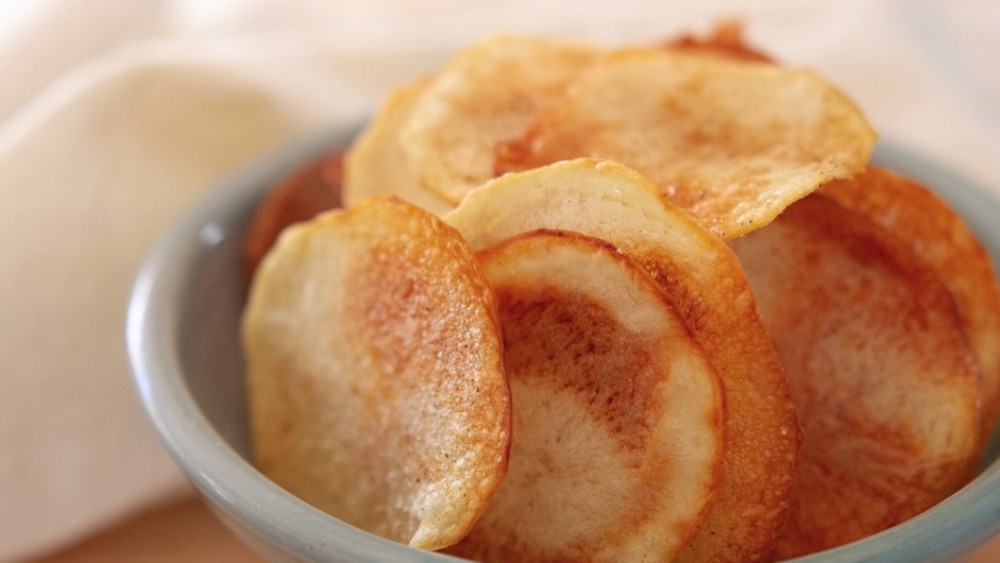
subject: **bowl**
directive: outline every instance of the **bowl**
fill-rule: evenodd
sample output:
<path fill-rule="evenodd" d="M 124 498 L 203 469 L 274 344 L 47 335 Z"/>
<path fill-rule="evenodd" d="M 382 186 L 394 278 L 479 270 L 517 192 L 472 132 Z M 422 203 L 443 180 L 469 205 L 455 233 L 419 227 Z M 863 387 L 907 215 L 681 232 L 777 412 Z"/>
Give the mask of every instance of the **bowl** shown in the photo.
<path fill-rule="evenodd" d="M 211 192 L 175 225 L 158 244 L 138 275 L 127 312 L 127 344 L 135 381 L 143 405 L 166 448 L 223 522 L 245 543 L 272 561 L 456 561 L 447 555 L 416 550 L 359 530 L 306 504 L 267 479 L 251 463 L 246 396 L 238 334 L 239 319 L 246 294 L 241 259 L 241 243 L 256 204 L 271 186 L 314 157 L 345 147 L 357 129 L 334 131 L 295 143 L 234 174 Z M 947 561 L 965 554 L 1000 532 L 1000 468 L 998 438 L 994 436 L 978 476 L 961 490 L 927 512 L 886 531 L 851 544 L 796 560 L 813 563 Z M 1000 264 L 1000 204 L 966 180 L 940 165 L 893 142 L 879 141 L 873 161 L 929 184 L 962 214 L 987 247 L 995 262 Z"/>

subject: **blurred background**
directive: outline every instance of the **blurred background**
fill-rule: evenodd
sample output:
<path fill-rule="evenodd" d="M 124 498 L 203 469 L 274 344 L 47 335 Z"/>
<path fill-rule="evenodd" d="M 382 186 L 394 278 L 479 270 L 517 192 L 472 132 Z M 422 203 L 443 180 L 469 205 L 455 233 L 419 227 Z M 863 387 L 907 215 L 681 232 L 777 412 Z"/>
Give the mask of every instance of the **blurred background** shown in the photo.
<path fill-rule="evenodd" d="M 158 442 L 141 411 L 129 375 L 123 340 L 126 301 L 135 273 L 154 241 L 185 208 L 236 168 L 296 138 L 362 123 L 392 86 L 432 71 L 457 49 L 492 32 L 510 31 L 614 44 L 651 42 L 689 32 L 705 33 L 722 20 L 742 20 L 748 41 L 789 65 L 814 68 L 853 97 L 883 136 L 930 156 L 1000 196 L 1000 8 L 993 0 L 791 0 L 675 2 L 624 0 L 607 3 L 588 0 L 374 0 L 369 2 L 228 0 L 5 0 L 0 8 L 0 370 L 0 562 L 52 556 L 58 561 L 111 560 L 252 560 L 198 502 Z M 999 545 L 980 560 L 1000 560 Z"/>

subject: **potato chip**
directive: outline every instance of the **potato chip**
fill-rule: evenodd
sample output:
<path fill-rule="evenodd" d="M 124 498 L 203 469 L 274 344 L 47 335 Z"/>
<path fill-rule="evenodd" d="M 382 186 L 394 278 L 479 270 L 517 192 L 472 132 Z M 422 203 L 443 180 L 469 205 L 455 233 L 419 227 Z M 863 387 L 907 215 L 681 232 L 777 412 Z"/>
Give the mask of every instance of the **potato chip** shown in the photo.
<path fill-rule="evenodd" d="M 803 433 L 796 501 L 775 553 L 780 558 L 803 555 L 863 538 L 915 516 L 950 495 L 969 478 L 980 453 L 978 413 L 979 373 L 963 334 L 949 293 L 934 273 L 902 242 L 880 226 L 826 198 L 813 195 L 786 209 L 771 225 L 732 242 L 756 294 L 761 313 L 789 379 Z"/>
<path fill-rule="evenodd" d="M 864 170 L 876 136 L 857 107 L 844 95 L 812 72 L 767 64 L 660 49 L 631 49 L 618 51 L 589 66 L 558 99 L 553 99 L 522 144 L 531 148 L 523 162 L 506 162 L 507 169 L 522 169 L 571 158 L 589 156 L 617 161 L 632 167 L 651 180 L 675 204 L 687 209 L 713 233 L 727 240 L 763 226 L 788 205 L 830 180 L 849 177 Z"/>
<path fill-rule="evenodd" d="M 759 561 L 768 555 L 789 507 L 799 438 L 798 429 L 784 373 L 756 310 L 753 294 L 731 249 L 679 209 L 669 204 L 654 186 L 633 170 L 615 163 L 580 158 L 527 172 L 507 174 L 471 192 L 445 220 L 457 228 L 475 249 L 484 248 L 516 234 L 544 228 L 574 231 L 607 240 L 649 272 L 662 286 L 723 382 L 727 403 L 727 442 L 719 489 L 712 511 L 689 548 L 680 555 L 685 561 Z"/>
<path fill-rule="evenodd" d="M 750 61 L 767 62 L 773 62 L 774 58 L 770 55 L 755 47 L 750 45 L 745 41 L 742 22 L 738 20 L 727 20 L 719 23 L 708 35 L 700 36 L 688 33 L 665 42 L 664 46 L 670 49 L 679 50 Z"/>
<path fill-rule="evenodd" d="M 355 139 L 346 156 L 344 166 L 344 201 L 346 206 L 351 206 L 370 197 L 381 195 L 393 195 L 410 203 L 436 214 L 441 214 L 450 210 L 455 206 L 433 192 L 425 189 L 406 159 L 399 138 L 400 132 L 411 117 L 413 107 L 425 86 L 424 80 L 398 87 L 392 92 L 367 128 Z"/>
<path fill-rule="evenodd" d="M 501 344 L 495 297 L 471 250 L 457 233 L 432 215 L 394 198 L 375 198 L 344 211 L 334 211 L 288 229 L 262 263 L 253 282 L 242 325 L 256 466 L 275 482 L 311 504 L 355 526 L 415 547 L 437 549 L 458 541 L 472 527 L 492 497 L 506 469 L 511 422 L 509 389 L 503 373 Z"/>
<path fill-rule="evenodd" d="M 964 331 L 982 369 L 983 387 L 981 410 L 982 435 L 985 439 L 993 432 L 1000 409 L 1000 292 L 989 255 L 962 219 L 944 202 L 925 187 L 910 179 L 876 167 L 870 167 L 866 173 L 850 181 L 833 182 L 822 188 L 820 193 L 880 224 L 910 245 L 919 257 L 927 263 L 943 281 L 953 296 Z"/>
<path fill-rule="evenodd" d="M 535 231 L 481 251 L 478 256 L 497 294 L 504 337 L 504 357 L 514 402 L 514 430 L 517 437 L 511 449 L 509 470 L 494 500 L 470 535 L 453 549 L 455 553 L 485 561 L 668 561 L 686 544 L 705 515 L 714 490 L 724 439 L 724 410 L 718 378 L 655 280 L 603 241 L 568 232 Z"/>
<path fill-rule="evenodd" d="M 244 264 L 248 277 L 252 275 L 260 261 L 277 239 L 281 231 L 288 225 L 308 220 L 321 212 L 340 207 L 342 156 L 338 153 L 317 159 L 279 183 L 264 199 L 257 208 L 244 241 Z"/>
<path fill-rule="evenodd" d="M 467 191 L 496 175 L 494 153 L 498 146 L 522 137 L 536 121 L 538 109 L 553 94 L 561 92 L 567 83 L 597 56 L 596 48 L 537 38 L 505 35 L 484 40 L 462 51 L 434 76 L 413 108 L 412 115 L 401 131 L 401 141 L 407 161 L 425 187 L 456 205 Z"/>

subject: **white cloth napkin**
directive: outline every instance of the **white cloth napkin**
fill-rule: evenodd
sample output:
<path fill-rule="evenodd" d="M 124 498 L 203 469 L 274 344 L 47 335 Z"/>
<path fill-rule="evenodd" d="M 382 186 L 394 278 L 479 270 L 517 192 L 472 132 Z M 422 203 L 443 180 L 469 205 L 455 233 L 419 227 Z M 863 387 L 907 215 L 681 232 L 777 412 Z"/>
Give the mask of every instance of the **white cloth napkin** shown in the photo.
<path fill-rule="evenodd" d="M 423 74 L 441 64 L 452 51 L 484 35 L 500 31 L 528 32 L 613 43 L 650 41 L 684 31 L 705 31 L 722 18 L 741 17 L 751 40 L 788 64 L 814 67 L 854 97 L 880 131 L 955 168 L 1000 195 L 1000 49 L 1000 5 L 989 0 L 933 1 L 854 0 L 837 2 L 790 0 L 689 2 L 565 0 L 377 0 L 369 2 L 330 0 L 263 1 L 13 0 L 0 6 L 0 360 L 0 560 L 20 559 L 49 551 L 187 489 L 183 479 L 161 448 L 142 413 L 131 384 L 123 344 L 125 305 L 135 272 L 154 241 L 189 204 L 236 167 L 293 138 L 363 120 L 392 85 Z"/>

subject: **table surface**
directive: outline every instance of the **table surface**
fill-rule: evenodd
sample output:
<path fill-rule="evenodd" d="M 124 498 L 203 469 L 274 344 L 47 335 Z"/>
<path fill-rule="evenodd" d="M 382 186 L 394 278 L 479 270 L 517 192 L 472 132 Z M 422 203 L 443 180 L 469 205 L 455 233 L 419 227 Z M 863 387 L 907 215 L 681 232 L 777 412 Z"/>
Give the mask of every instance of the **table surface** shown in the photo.
<path fill-rule="evenodd" d="M 87 562 L 118 563 L 141 561 L 148 563 L 165 563 L 195 561 L 212 561 L 216 563 L 243 562 L 254 563 L 264 560 L 241 544 L 214 516 L 199 498 L 191 498 L 165 507 L 160 507 L 137 516 L 109 530 L 87 539 L 58 553 L 40 560 L 36 563 L 83 563 Z M 966 558 L 963 563 L 994 563 L 1000 560 L 1000 535 Z"/>

